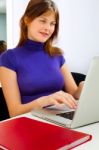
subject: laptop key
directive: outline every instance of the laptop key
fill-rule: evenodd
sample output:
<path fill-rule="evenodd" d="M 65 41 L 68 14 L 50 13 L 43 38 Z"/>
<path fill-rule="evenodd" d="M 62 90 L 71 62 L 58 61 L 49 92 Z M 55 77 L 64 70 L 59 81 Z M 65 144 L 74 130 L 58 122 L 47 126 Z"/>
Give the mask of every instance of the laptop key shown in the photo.
<path fill-rule="evenodd" d="M 72 120 L 74 115 L 74 112 L 76 111 L 70 111 L 72 112 L 68 112 L 57 114 L 58 115 L 65 118 Z"/>

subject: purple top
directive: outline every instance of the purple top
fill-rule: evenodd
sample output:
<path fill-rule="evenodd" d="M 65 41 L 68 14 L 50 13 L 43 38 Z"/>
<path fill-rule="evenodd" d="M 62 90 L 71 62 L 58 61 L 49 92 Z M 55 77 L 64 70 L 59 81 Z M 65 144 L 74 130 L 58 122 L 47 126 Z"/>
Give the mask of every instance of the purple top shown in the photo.
<path fill-rule="evenodd" d="M 42 96 L 45 96 L 63 89 L 64 85 L 64 80 L 62 75 L 60 71 L 61 66 L 64 64 L 65 60 L 63 56 L 49 56 L 49 55 L 44 49 L 44 43 L 39 42 L 35 42 L 31 40 L 28 39 L 23 46 L 12 49 L 9 50 L 3 53 L 0 58 L 0 66 L 3 66 L 8 68 L 16 72 L 17 76 L 18 83 L 21 96 L 21 99 L 22 103 L 27 103 L 36 99 Z"/>

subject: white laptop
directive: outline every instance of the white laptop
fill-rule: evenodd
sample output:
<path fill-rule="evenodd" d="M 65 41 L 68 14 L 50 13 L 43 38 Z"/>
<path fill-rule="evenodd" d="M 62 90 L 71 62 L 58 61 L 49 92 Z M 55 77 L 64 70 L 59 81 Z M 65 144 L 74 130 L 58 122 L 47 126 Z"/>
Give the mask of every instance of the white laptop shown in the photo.
<path fill-rule="evenodd" d="M 85 81 L 83 89 L 79 100 L 78 103 L 77 109 L 75 111 L 68 108 L 62 104 L 62 105 L 59 109 L 53 106 L 48 108 L 46 108 L 39 110 L 34 110 L 31 112 L 32 114 L 33 115 L 43 119 L 54 123 L 62 126 L 71 128 L 75 128 L 86 125 L 97 122 L 99 121 L 99 56 L 97 56 L 93 58 L 87 75 Z"/>

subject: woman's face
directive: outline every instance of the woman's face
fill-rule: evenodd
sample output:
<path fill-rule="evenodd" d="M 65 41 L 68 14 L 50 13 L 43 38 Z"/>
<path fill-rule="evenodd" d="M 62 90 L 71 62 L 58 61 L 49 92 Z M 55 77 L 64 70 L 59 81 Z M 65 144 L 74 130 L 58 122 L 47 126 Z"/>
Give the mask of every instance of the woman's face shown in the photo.
<path fill-rule="evenodd" d="M 49 11 L 36 18 L 30 23 L 29 23 L 27 27 L 28 29 L 28 38 L 35 41 L 41 42 L 45 42 L 50 38 L 53 33 L 55 29 L 56 20 L 55 17 L 55 13 L 53 11 Z"/>

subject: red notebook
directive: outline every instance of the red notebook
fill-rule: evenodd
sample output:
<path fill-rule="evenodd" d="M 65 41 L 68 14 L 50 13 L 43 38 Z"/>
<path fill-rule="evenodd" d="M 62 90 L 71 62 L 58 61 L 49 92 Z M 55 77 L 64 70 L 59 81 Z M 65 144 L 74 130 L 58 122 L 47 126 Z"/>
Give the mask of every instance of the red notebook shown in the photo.
<path fill-rule="evenodd" d="M 59 150 L 64 150 L 62 149 L 68 150 L 90 140 L 92 136 L 88 134 L 80 132 L 75 131 L 70 129 L 61 127 L 38 121 L 26 117 L 22 117 L 20 118 L 16 118 L 11 120 L 3 121 L 5 122 L 0 122 L 0 150 L 54 150 L 58 149 Z"/>

